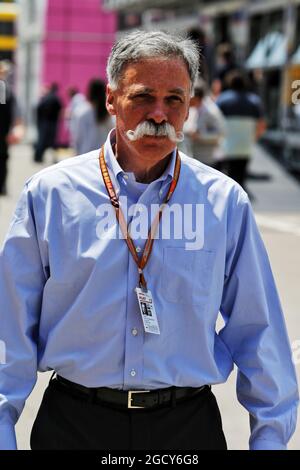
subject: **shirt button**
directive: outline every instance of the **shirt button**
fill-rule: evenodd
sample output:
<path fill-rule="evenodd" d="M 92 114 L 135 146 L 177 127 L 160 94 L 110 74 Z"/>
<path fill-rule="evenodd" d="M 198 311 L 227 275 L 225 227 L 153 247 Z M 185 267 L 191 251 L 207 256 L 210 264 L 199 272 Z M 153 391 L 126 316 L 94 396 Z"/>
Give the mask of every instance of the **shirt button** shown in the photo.
<path fill-rule="evenodd" d="M 124 177 L 125 180 L 128 180 L 129 176 L 125 174 Z"/>
<path fill-rule="evenodd" d="M 136 247 L 136 252 L 139 253 L 141 252 L 141 248 L 140 247 Z"/>
<path fill-rule="evenodd" d="M 137 336 L 138 334 L 138 330 L 135 328 L 132 329 L 132 334 L 133 336 Z"/>
<path fill-rule="evenodd" d="M 159 196 L 162 197 L 163 193 L 163 191 L 161 189 L 159 192 Z"/>
<path fill-rule="evenodd" d="M 136 374 L 136 371 L 134 369 L 130 371 L 132 372 L 130 373 L 133 378 Z"/>

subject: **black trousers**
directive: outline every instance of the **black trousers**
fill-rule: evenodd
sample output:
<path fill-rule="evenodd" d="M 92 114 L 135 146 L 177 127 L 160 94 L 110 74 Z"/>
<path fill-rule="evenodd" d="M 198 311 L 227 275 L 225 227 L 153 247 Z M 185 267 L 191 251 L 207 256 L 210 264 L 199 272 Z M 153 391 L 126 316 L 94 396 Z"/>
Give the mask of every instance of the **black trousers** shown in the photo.
<path fill-rule="evenodd" d="M 2 143 L 0 145 L 0 193 L 4 194 L 6 190 L 7 169 L 7 164 L 9 156 L 8 150 L 8 146 L 6 144 Z"/>
<path fill-rule="evenodd" d="M 215 397 L 209 389 L 204 393 L 180 402 L 174 407 L 169 405 L 154 409 L 143 410 L 139 409 L 119 409 L 101 404 L 93 404 L 71 396 L 67 392 L 62 390 L 54 379 L 49 385 L 44 395 L 41 406 L 33 426 L 30 443 L 32 450 L 158 450 L 226 450 L 226 443 L 222 428 L 221 417 Z"/>
<path fill-rule="evenodd" d="M 52 121 L 43 121 L 38 124 L 38 139 L 35 146 L 34 157 L 34 162 L 43 162 L 44 156 L 45 151 L 49 148 L 55 148 L 57 129 L 57 123 Z"/>

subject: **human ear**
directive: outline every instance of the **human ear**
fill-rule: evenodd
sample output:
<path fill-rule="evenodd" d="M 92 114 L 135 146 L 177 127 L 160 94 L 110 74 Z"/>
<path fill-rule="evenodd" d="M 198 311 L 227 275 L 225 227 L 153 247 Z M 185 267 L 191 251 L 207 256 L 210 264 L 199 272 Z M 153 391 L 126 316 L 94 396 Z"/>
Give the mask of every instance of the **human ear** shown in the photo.
<path fill-rule="evenodd" d="M 110 85 L 108 84 L 106 88 L 106 106 L 107 110 L 110 115 L 116 115 L 115 104 L 115 92 L 112 90 Z"/>

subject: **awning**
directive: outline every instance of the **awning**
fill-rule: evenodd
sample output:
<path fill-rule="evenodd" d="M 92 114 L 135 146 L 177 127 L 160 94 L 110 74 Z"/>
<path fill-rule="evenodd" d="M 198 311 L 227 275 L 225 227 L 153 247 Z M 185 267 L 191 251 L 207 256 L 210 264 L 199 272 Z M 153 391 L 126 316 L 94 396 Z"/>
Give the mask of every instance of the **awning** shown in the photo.
<path fill-rule="evenodd" d="M 256 68 L 277 67 L 281 66 L 286 62 L 287 58 L 287 47 L 288 41 L 284 34 L 277 32 L 269 32 L 266 36 L 259 40 L 246 62 L 246 67 L 253 69 Z"/>
<path fill-rule="evenodd" d="M 104 9 L 109 10 L 127 10 L 131 8 L 138 9 L 139 11 L 143 11 L 147 8 L 161 7 L 168 6 L 174 3 L 174 0 L 103 0 L 102 6 L 103 4 Z"/>
<path fill-rule="evenodd" d="M 268 61 L 268 66 L 271 67 L 279 67 L 285 64 L 287 60 L 288 56 L 287 49 L 288 51 L 288 39 L 284 34 L 280 33 L 274 33 L 278 35 L 277 36 L 273 44 L 272 50 L 269 56 Z"/>

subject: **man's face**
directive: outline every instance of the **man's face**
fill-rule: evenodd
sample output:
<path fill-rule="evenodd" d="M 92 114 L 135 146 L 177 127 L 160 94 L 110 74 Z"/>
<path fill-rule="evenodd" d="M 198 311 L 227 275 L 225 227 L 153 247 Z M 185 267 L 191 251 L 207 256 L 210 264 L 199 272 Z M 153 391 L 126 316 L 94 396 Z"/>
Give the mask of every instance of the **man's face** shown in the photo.
<path fill-rule="evenodd" d="M 186 64 L 179 58 L 149 58 L 136 63 L 132 63 L 126 66 L 119 83 L 118 89 L 113 92 L 108 85 L 107 94 L 107 107 L 110 114 L 116 115 L 117 135 L 133 150 L 143 155 L 152 154 L 152 159 L 157 150 L 160 155 L 166 155 L 174 149 L 175 145 L 168 137 L 145 136 L 133 142 L 129 141 L 126 135 L 127 130 L 133 130 L 144 121 L 148 121 L 158 124 L 167 122 L 173 126 L 176 131 L 181 131 L 184 123 L 187 118 L 190 98 L 190 79 Z"/>

